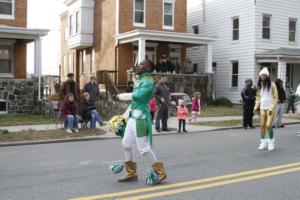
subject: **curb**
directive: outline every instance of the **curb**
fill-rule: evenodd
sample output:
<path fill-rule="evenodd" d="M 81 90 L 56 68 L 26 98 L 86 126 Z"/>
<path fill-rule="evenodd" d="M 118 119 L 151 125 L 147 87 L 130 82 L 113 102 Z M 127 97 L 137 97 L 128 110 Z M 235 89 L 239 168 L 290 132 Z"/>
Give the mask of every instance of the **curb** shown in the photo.
<path fill-rule="evenodd" d="M 110 136 L 106 137 L 100 136 L 93 136 L 89 137 L 74 138 L 64 139 L 48 140 L 30 141 L 14 142 L 0 143 L 0 147 L 18 146 L 33 145 L 44 144 L 61 143 L 78 142 L 91 141 L 102 140 L 121 139 L 119 136 Z M 158 136 L 177 135 L 183 135 L 191 133 L 196 134 L 194 133 L 212 132 L 226 130 L 230 130 L 243 129 L 243 127 L 238 126 L 235 126 L 231 127 L 225 127 L 208 130 L 191 131 L 187 133 L 178 133 L 175 131 L 170 132 L 166 133 L 159 133 L 152 136 Z M 300 122 L 293 122 L 289 123 L 285 123 L 285 125 L 291 125 L 300 124 Z"/>

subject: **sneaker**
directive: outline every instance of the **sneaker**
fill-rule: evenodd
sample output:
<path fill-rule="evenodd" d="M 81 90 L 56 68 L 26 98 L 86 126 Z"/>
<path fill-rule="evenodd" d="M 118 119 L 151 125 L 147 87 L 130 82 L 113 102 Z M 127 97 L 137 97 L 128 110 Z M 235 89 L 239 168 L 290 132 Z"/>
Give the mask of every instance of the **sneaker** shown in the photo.
<path fill-rule="evenodd" d="M 258 150 L 264 150 L 268 149 L 268 146 L 267 139 L 261 139 L 261 142 L 258 148 Z"/>
<path fill-rule="evenodd" d="M 156 132 L 160 133 L 161 132 L 160 128 L 155 128 Z"/>
<path fill-rule="evenodd" d="M 188 133 L 188 131 L 187 130 L 183 130 L 183 132 Z"/>
<path fill-rule="evenodd" d="M 275 148 L 275 146 L 274 139 L 270 139 L 266 140 L 268 141 L 268 149 L 269 151 L 273 151 Z"/>
<path fill-rule="evenodd" d="M 71 129 L 66 129 L 66 132 L 69 133 L 73 133 Z"/>
<path fill-rule="evenodd" d="M 107 125 L 105 122 L 101 121 L 99 124 L 100 126 L 104 126 Z"/>
<path fill-rule="evenodd" d="M 74 132 L 77 133 L 80 131 L 78 129 L 74 129 Z"/>

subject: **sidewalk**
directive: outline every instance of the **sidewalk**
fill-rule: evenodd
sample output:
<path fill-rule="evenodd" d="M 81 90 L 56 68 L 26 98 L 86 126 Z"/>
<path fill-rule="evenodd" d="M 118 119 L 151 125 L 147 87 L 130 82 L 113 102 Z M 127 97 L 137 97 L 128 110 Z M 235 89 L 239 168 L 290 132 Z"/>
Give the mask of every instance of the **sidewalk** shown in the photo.
<path fill-rule="evenodd" d="M 36 125 L 28 125 L 6 126 L 0 126 L 0 129 L 5 129 L 9 131 L 10 132 L 18 132 L 32 130 L 40 131 L 41 130 L 53 130 L 60 129 L 62 125 L 58 124 L 59 125 L 51 124 L 40 124 Z M 201 132 L 206 131 L 217 130 L 227 128 L 237 128 L 235 127 L 226 127 L 204 126 L 198 126 L 191 124 L 187 123 L 186 127 L 189 132 Z M 242 120 L 242 116 L 222 116 L 218 117 L 206 117 L 200 118 L 199 122 L 221 121 L 234 120 Z M 160 134 L 173 133 L 177 132 L 178 125 L 178 121 L 176 117 L 170 117 L 168 121 L 168 127 L 173 131 L 167 132 L 161 132 Z M 101 128 L 102 129 L 107 133 L 101 136 L 102 137 L 110 137 L 115 135 L 109 131 L 109 127 L 108 126 L 100 127 L 99 124 L 97 128 Z M 300 120 L 295 119 L 283 118 L 283 123 L 286 124 L 300 123 Z M 155 130 L 153 125 L 153 134 L 159 134 Z M 254 118 L 258 118 L 257 114 Z"/>
<path fill-rule="evenodd" d="M 79 138 L 57 139 L 52 140 L 32 141 L 11 142 L 5 143 L 0 142 L 0 146 L 11 146 L 26 145 L 39 144 L 52 143 L 71 142 L 78 141 L 99 140 L 108 139 L 121 138 L 115 135 L 114 133 L 110 132 L 108 125 L 101 127 L 96 127 L 105 131 L 106 133 L 102 135 L 98 136 L 91 136 Z M 50 124 L 40 124 L 38 125 L 30 125 L 8 126 L 0 126 L 0 129 L 5 129 L 11 132 L 17 132 L 35 130 L 39 131 L 40 130 L 53 130 L 60 129 L 62 125 Z M 198 126 L 191 124 L 187 123 L 186 128 L 189 133 L 202 132 L 222 130 L 234 129 L 243 128 L 241 127 L 228 127 L 202 126 Z M 153 124 L 153 135 L 168 135 L 177 133 L 178 121 L 177 117 L 170 117 L 168 121 L 168 126 L 171 131 L 167 132 L 162 132 L 158 133 L 155 129 Z M 220 117 L 209 117 L 201 118 L 198 122 L 220 121 L 235 120 L 242 120 L 242 116 L 224 116 Z M 294 119 L 283 118 L 283 124 L 300 124 L 300 120 Z M 256 115 L 255 118 L 259 118 Z"/>

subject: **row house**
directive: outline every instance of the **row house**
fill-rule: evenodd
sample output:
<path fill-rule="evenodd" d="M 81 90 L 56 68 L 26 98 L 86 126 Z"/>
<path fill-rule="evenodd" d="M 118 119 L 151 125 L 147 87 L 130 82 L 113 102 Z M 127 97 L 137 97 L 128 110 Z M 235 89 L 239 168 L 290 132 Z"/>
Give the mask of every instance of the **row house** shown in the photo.
<path fill-rule="evenodd" d="M 213 55 L 212 61 L 215 74 L 215 92 L 217 97 L 225 96 L 235 103 L 241 103 L 240 91 L 244 86 L 245 79 L 250 78 L 257 82 L 259 72 L 262 67 L 268 67 L 271 75 L 272 80 L 279 78 L 284 81 L 286 87 L 295 89 L 300 82 L 300 35 L 298 30 L 300 15 L 300 0 L 294 0 L 285 1 L 277 0 L 208 0 L 201 0 L 198 5 L 193 7 L 188 10 L 188 32 L 192 33 L 196 31 L 201 34 L 208 34 L 219 38 L 212 43 Z M 189 50 L 188 55 L 201 66 L 203 66 L 203 56 L 199 56 L 204 50 L 202 47 Z"/>
<path fill-rule="evenodd" d="M 41 37 L 47 35 L 48 30 L 40 29 L 31 29 L 27 28 L 27 0 L 0 0 L 0 113 L 28 112 L 32 111 L 34 105 L 33 92 L 33 85 L 32 81 L 27 81 L 27 68 L 26 64 L 27 44 L 33 42 L 35 45 L 34 55 L 35 65 L 35 74 L 37 75 L 41 73 Z"/>
<path fill-rule="evenodd" d="M 191 33 L 187 33 L 187 0 L 111 0 L 107 1 L 99 0 L 67 0 L 63 2 L 69 9 L 61 15 L 61 64 L 60 75 L 62 80 L 67 79 L 66 75 L 71 72 L 75 74 L 76 81 L 82 86 L 92 75 L 96 75 L 97 71 L 106 70 L 117 71 L 117 76 L 114 81 L 118 85 L 126 85 L 128 81 L 127 71 L 131 69 L 137 62 L 143 60 L 146 56 L 155 63 L 164 55 L 168 56 L 173 60 L 177 60 L 183 66 L 186 56 L 186 52 L 187 48 L 192 48 L 196 46 L 203 46 L 205 50 L 204 62 L 208 63 L 203 71 L 208 73 L 212 72 L 212 68 L 211 64 L 212 54 L 211 42 L 216 39 L 212 37 L 202 36 Z"/>

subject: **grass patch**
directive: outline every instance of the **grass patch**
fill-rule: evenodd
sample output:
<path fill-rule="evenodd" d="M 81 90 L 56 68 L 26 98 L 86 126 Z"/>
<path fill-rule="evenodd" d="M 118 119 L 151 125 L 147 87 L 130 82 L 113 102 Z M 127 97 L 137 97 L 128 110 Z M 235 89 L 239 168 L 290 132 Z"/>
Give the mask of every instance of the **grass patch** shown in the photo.
<path fill-rule="evenodd" d="M 202 122 L 194 123 L 194 125 L 203 126 L 207 126 L 224 127 L 229 127 L 238 126 L 242 127 L 243 123 L 243 121 L 241 120 L 228 120 L 224 121 L 216 121 Z M 260 125 L 259 124 L 259 119 L 254 119 L 253 121 L 253 125 L 256 126 Z"/>
<path fill-rule="evenodd" d="M 210 106 L 204 107 L 204 108 L 201 114 L 201 117 L 206 117 L 223 116 L 241 116 L 243 114 L 243 110 L 241 105 L 234 105 L 233 107 L 215 106 Z"/>
<path fill-rule="evenodd" d="M 81 129 L 78 134 L 77 132 L 72 134 L 68 133 L 63 129 L 57 129 L 59 130 L 55 130 L 39 131 L 31 130 L 20 132 L 13 132 L 5 134 L 0 134 L 0 142 L 12 142 L 29 141 L 48 140 L 57 139 L 78 138 L 80 137 L 95 136 L 103 135 L 105 132 L 101 129 L 92 130 L 90 129 Z"/>
<path fill-rule="evenodd" d="M 300 115 L 290 115 L 284 118 L 290 119 L 293 119 L 300 120 Z"/>
<path fill-rule="evenodd" d="M 40 115 L 32 114 L 18 114 L 14 115 L 0 115 L 0 122 L 1 126 L 21 125 L 29 125 L 42 124 L 46 124 L 55 123 L 56 120 L 49 117 L 44 116 Z"/>

